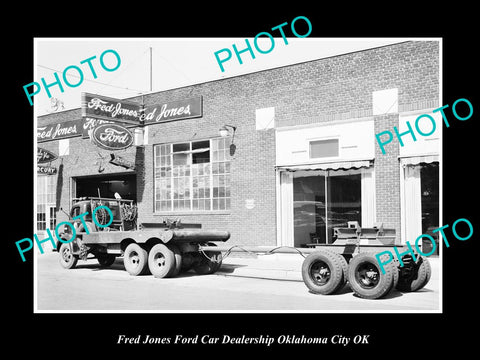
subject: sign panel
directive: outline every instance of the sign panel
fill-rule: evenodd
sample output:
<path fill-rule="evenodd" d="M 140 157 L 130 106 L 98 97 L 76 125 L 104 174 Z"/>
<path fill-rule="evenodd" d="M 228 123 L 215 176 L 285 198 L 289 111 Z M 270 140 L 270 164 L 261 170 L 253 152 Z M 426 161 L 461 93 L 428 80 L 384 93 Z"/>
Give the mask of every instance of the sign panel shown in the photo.
<path fill-rule="evenodd" d="M 64 122 L 47 125 L 41 127 L 37 127 L 37 142 L 43 142 L 61 139 L 79 136 L 82 134 L 81 126 L 83 121 L 81 120 L 72 120 Z"/>
<path fill-rule="evenodd" d="M 98 95 L 86 93 L 82 93 L 82 117 L 88 117 L 98 119 L 139 124 L 139 118 L 141 114 L 141 106 L 140 104 Z"/>
<path fill-rule="evenodd" d="M 57 169 L 56 167 L 48 166 L 43 166 L 37 165 L 37 174 L 49 175 L 53 175 L 57 173 Z"/>
<path fill-rule="evenodd" d="M 179 100 L 151 106 L 146 106 L 144 114 L 140 116 L 140 120 L 144 120 L 146 125 L 170 121 L 200 117 L 203 115 L 202 100 L 202 96 L 192 98 Z"/>
<path fill-rule="evenodd" d="M 114 154 L 110 154 L 111 158 L 112 159 L 108 162 L 111 163 L 111 164 L 123 167 L 127 169 L 135 170 L 135 164 L 132 162 L 120 156 L 118 156 Z"/>
<path fill-rule="evenodd" d="M 37 148 L 37 163 L 47 163 L 55 160 L 59 157 L 57 155 L 48 150 L 41 148 Z"/>
<path fill-rule="evenodd" d="M 110 150 L 120 150 L 128 148 L 132 145 L 134 140 L 133 135 L 129 130 L 122 126 L 118 124 L 102 124 L 96 127 L 91 133 L 91 138 L 94 143 L 99 147 L 103 149 Z"/>
<path fill-rule="evenodd" d="M 82 132 L 82 138 L 90 138 L 90 135 L 94 128 L 99 125 L 104 124 L 114 123 L 114 121 L 101 120 L 87 117 L 83 119 Z"/>

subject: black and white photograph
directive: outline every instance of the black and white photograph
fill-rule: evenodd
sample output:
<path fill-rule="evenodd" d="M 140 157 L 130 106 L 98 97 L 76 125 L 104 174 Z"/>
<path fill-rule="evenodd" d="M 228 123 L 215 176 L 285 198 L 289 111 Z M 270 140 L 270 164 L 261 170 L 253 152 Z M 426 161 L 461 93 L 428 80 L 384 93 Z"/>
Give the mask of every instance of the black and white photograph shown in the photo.
<path fill-rule="evenodd" d="M 442 243 L 439 238 L 441 200 L 440 193 L 442 116 L 441 111 L 441 39 L 283 39 L 266 35 L 249 39 L 165 39 L 37 39 L 36 44 L 38 75 L 50 95 L 37 110 L 36 232 L 44 254 L 35 252 L 37 311 L 332 311 L 441 311 Z M 178 50 L 196 46 L 199 53 L 237 54 L 230 60 L 242 74 L 228 76 L 228 62 L 224 60 L 225 76 L 214 62 L 188 64 L 193 68 L 213 69 L 214 79 L 154 92 L 154 86 L 191 78 L 168 58 Z M 276 47 L 313 56 L 312 48 L 332 52 L 315 59 L 244 73 L 244 68 L 269 48 L 273 57 Z M 83 54 L 99 54 L 86 62 L 66 68 L 57 84 L 42 81 L 63 57 L 79 58 Z M 68 86 L 79 84 L 71 101 L 66 101 Z M 457 104 L 459 111 L 469 110 L 467 100 Z M 94 73 L 102 83 L 85 81 Z M 146 84 L 149 91 L 138 91 Z M 298 18 L 308 26 L 310 20 Z M 168 70 L 158 69 L 162 62 Z"/>
<path fill-rule="evenodd" d="M 446 24 L 426 30 L 360 28 L 361 18 L 350 23 L 357 31 L 327 27 L 323 17 L 309 9 L 243 17 L 216 17 L 202 29 L 207 17 L 179 26 L 170 19 L 149 30 L 120 28 L 127 23 L 103 17 L 95 20 L 109 25 L 103 30 L 31 31 L 17 40 L 16 48 L 25 49 L 14 68 L 26 69 L 13 80 L 15 108 L 21 112 L 5 119 L 11 141 L 5 147 L 9 222 L 5 223 L 9 261 L 13 262 L 11 280 L 19 326 L 12 332 L 12 344 L 45 331 L 59 352 L 80 347 L 121 355 L 195 352 L 208 353 L 295 351 L 372 354 L 411 342 L 422 355 L 434 341 L 441 348 L 449 337 L 461 346 L 471 346 L 474 334 L 460 334 L 457 326 L 473 315 L 478 226 L 474 136 L 478 114 L 473 60 L 470 26 L 452 32 Z"/>

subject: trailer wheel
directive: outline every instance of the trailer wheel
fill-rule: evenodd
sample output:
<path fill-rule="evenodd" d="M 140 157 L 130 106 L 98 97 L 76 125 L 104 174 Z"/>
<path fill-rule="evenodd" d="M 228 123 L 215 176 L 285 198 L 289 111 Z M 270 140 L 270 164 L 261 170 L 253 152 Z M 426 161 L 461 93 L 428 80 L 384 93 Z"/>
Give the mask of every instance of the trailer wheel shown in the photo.
<path fill-rule="evenodd" d="M 404 262 L 404 267 L 400 268 L 400 277 L 396 288 L 401 291 L 406 292 L 413 292 L 418 290 L 422 288 L 427 284 L 430 279 L 431 275 L 431 267 L 429 262 L 427 258 L 420 255 L 416 263 L 412 260 L 411 262 Z"/>
<path fill-rule="evenodd" d="M 107 254 L 100 254 L 96 256 L 97 260 L 101 267 L 107 267 L 112 265 L 115 261 L 116 257 L 115 255 Z"/>
<path fill-rule="evenodd" d="M 157 244 L 151 248 L 148 257 L 148 266 L 152 275 L 157 278 L 163 278 L 171 276 L 174 272 L 176 270 L 175 255 L 174 251 L 173 251 L 163 244 Z"/>
<path fill-rule="evenodd" d="M 302 267 L 302 277 L 305 284 L 311 292 L 324 295 L 333 294 L 344 285 L 344 265 L 346 264 L 345 260 L 341 255 L 325 251 L 318 251 L 307 256 L 303 262 Z"/>
<path fill-rule="evenodd" d="M 146 274 L 148 271 L 148 252 L 139 245 L 135 243 L 131 243 L 126 247 L 124 254 L 124 264 L 125 268 L 130 275 L 134 276 Z"/>
<path fill-rule="evenodd" d="M 66 269 L 71 269 L 75 268 L 76 264 L 77 264 L 78 258 L 77 256 L 73 254 L 72 249 L 71 243 L 62 243 L 59 250 L 60 257 L 59 260 L 62 267 Z"/>
<path fill-rule="evenodd" d="M 383 274 L 374 255 L 369 253 L 360 253 L 353 257 L 349 264 L 348 280 L 354 293 L 363 298 L 372 299 L 376 299 L 386 295 L 393 287 L 395 280 L 395 273 L 397 270 L 393 264 L 389 263 L 384 266 L 385 274 Z"/>

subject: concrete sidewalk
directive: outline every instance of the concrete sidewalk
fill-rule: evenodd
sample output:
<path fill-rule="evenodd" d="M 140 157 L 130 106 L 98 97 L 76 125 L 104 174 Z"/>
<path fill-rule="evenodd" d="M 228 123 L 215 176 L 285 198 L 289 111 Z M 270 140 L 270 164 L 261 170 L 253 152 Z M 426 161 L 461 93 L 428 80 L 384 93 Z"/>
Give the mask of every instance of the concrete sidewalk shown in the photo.
<path fill-rule="evenodd" d="M 215 273 L 219 275 L 257 278 L 281 280 L 299 281 L 303 281 L 301 273 L 302 265 L 304 258 L 299 254 L 271 254 L 269 255 L 261 255 L 245 257 L 235 256 L 230 256 L 223 260 L 221 268 Z M 437 257 L 428 257 L 432 270 L 432 280 L 439 278 L 440 264 L 440 259 Z"/>
<path fill-rule="evenodd" d="M 230 256 L 223 260 L 221 268 L 215 273 L 219 275 L 247 277 L 282 280 L 302 281 L 301 269 L 304 258 L 299 254 L 272 254 L 268 255 L 261 255 L 245 257 L 235 256 Z"/>

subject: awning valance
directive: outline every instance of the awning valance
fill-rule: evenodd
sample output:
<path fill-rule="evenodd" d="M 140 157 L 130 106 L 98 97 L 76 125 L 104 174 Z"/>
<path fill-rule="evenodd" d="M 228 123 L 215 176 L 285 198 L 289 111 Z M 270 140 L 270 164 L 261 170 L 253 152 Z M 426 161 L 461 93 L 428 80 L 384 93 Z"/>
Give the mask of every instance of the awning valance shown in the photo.
<path fill-rule="evenodd" d="M 288 171 L 292 172 L 297 171 L 303 171 L 326 170 L 339 170 L 358 169 L 363 167 L 367 168 L 373 165 L 373 160 L 359 160 L 355 161 L 350 161 L 332 162 L 324 163 L 308 164 L 294 165 L 276 166 L 276 169 L 280 171 Z"/>
<path fill-rule="evenodd" d="M 417 156 L 407 157 L 400 158 L 400 164 L 403 166 L 412 166 L 417 165 L 421 163 L 428 163 L 439 162 L 439 155 L 425 155 L 421 156 Z"/>

